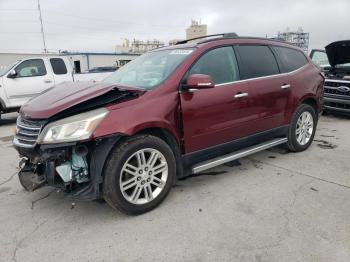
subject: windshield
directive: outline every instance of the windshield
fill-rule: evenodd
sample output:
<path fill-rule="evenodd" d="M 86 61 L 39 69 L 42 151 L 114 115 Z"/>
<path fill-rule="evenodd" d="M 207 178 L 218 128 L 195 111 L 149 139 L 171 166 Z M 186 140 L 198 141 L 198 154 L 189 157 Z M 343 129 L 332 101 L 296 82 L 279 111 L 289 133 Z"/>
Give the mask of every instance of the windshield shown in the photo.
<path fill-rule="evenodd" d="M 14 65 L 18 63 L 18 61 L 16 62 L 6 66 L 0 66 L 0 76 L 2 76 L 6 74 Z"/>
<path fill-rule="evenodd" d="M 128 85 L 131 86 L 140 87 L 146 89 L 152 89 L 162 83 L 166 79 L 170 76 L 180 64 L 184 61 L 187 56 L 193 52 L 193 49 L 174 49 L 168 50 L 155 51 L 147 53 L 133 60 L 105 79 L 104 82 Z"/>

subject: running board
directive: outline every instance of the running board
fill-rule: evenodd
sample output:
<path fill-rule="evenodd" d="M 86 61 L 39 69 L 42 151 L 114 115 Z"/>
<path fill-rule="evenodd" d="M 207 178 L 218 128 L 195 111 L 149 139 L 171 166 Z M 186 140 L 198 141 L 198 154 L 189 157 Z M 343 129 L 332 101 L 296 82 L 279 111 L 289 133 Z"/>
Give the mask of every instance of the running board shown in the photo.
<path fill-rule="evenodd" d="M 222 156 L 203 162 L 196 165 L 192 168 L 192 173 L 195 174 L 199 173 L 203 171 L 223 164 L 243 157 L 253 154 L 258 152 L 287 142 L 288 138 L 280 138 L 276 139 L 270 140 L 269 141 L 253 146 Z"/>

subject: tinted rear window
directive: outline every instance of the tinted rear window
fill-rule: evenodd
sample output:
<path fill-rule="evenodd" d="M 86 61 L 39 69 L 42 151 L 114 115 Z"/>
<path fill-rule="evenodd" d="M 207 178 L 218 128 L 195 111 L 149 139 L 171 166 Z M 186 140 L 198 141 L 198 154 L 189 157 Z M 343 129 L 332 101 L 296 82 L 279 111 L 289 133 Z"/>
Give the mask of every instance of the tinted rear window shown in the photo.
<path fill-rule="evenodd" d="M 282 63 L 282 71 L 285 72 L 290 72 L 302 67 L 303 66 L 308 63 L 308 61 L 305 56 L 302 52 L 294 49 L 283 47 L 279 47 L 275 46 L 273 47 L 276 52 Z"/>
<path fill-rule="evenodd" d="M 58 58 L 51 58 L 50 61 L 54 74 L 58 75 L 67 74 L 67 69 L 65 64 L 63 60 L 64 59 Z"/>
<path fill-rule="evenodd" d="M 268 46 L 241 45 L 243 46 L 238 46 L 239 52 L 242 62 L 241 69 L 242 79 L 246 79 L 267 76 L 272 75 L 279 74 L 279 70 L 277 62 L 272 52 Z"/>

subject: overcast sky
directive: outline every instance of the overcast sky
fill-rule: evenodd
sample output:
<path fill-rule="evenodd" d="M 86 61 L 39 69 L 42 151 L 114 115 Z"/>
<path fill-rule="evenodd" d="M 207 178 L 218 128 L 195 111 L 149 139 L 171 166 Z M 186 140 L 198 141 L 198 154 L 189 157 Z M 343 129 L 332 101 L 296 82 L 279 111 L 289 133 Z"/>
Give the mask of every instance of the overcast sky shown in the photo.
<path fill-rule="evenodd" d="M 60 50 L 79 51 L 114 51 L 117 44 L 121 42 L 123 38 L 146 40 L 155 38 L 165 41 L 185 38 L 185 30 L 189 25 L 192 19 L 201 19 L 202 23 L 208 24 L 208 33 L 235 32 L 240 35 L 249 36 L 272 37 L 276 35 L 278 31 L 284 31 L 288 26 L 292 31 L 301 26 L 305 32 L 310 32 L 310 48 L 323 48 L 326 44 L 337 40 L 350 39 L 350 0 L 238 0 L 179 0 L 175 1 L 157 0 L 73 0 L 41 0 L 44 29 L 48 49 L 54 51 Z M 38 52 L 43 49 L 37 5 L 37 0 L 0 0 L 0 52 L 34 51 Z"/>

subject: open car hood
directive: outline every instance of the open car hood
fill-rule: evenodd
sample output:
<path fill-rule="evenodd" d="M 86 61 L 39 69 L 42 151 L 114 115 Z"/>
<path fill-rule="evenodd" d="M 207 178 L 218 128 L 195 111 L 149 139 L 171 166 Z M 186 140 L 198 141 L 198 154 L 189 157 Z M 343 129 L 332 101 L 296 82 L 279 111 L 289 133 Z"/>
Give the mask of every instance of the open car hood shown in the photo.
<path fill-rule="evenodd" d="M 72 114 L 103 106 L 111 103 L 115 103 L 138 97 L 138 96 L 146 92 L 140 89 L 107 83 L 79 82 L 64 82 L 42 93 L 29 101 L 21 107 L 20 113 L 24 118 L 37 119 L 46 119 L 54 116 L 61 115 Z"/>
<path fill-rule="evenodd" d="M 344 41 L 340 41 L 334 42 L 330 44 L 325 47 L 329 62 L 332 67 L 333 67 L 340 64 L 350 63 L 350 40 L 346 40 Z"/>

